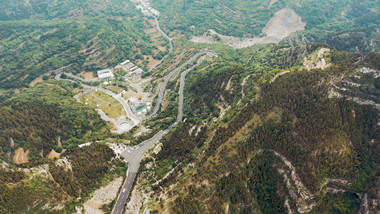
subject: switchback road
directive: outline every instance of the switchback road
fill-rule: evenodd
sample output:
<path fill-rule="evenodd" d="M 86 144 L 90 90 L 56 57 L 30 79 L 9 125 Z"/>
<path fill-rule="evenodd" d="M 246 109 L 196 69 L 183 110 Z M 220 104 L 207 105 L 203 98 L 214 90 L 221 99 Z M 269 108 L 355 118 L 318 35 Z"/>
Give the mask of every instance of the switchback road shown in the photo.
<path fill-rule="evenodd" d="M 186 75 L 200 64 L 204 60 L 198 60 L 197 63 L 182 73 L 180 78 L 179 99 L 178 113 L 176 122 L 171 125 L 166 129 L 159 132 L 156 135 L 134 147 L 128 147 L 121 155 L 127 160 L 129 165 L 126 179 L 118 197 L 112 213 L 115 214 L 121 214 L 129 194 L 132 189 L 133 183 L 135 179 L 142 159 L 145 153 L 156 143 L 161 140 L 164 135 L 182 121 L 183 115 L 183 94 Z M 127 101 L 118 94 L 106 89 L 96 86 L 90 86 L 83 83 L 86 82 L 92 82 L 68 73 L 63 73 L 67 76 L 81 81 L 82 87 L 101 91 L 113 97 L 121 103 L 127 115 L 134 123 L 131 127 L 135 126 L 140 122 L 151 118 L 158 112 L 163 101 L 166 87 L 171 78 L 173 77 L 187 66 L 193 63 L 202 55 L 207 54 L 212 57 L 217 55 L 217 53 L 211 50 L 202 50 L 180 66 L 168 74 L 160 88 L 159 97 L 156 105 L 150 114 L 142 118 L 140 118 L 133 114 Z M 169 37 L 160 29 L 158 20 L 155 18 L 158 30 L 164 37 L 170 41 L 170 45 L 169 54 L 164 57 L 159 63 L 152 67 L 150 71 L 156 67 L 173 52 L 173 46 L 172 39 Z M 55 77 L 56 80 L 62 80 L 60 72 Z M 67 81 L 76 82 L 73 80 L 63 79 Z"/>
<path fill-rule="evenodd" d="M 134 147 L 130 147 L 124 151 L 121 155 L 128 161 L 129 165 L 127 177 L 119 196 L 113 211 L 113 214 L 121 214 L 129 194 L 132 188 L 133 182 L 139 169 L 140 163 L 145 153 L 156 143 L 161 140 L 164 135 L 178 124 L 178 122 L 182 121 L 183 109 L 183 94 L 186 74 L 191 71 L 201 63 L 199 60 L 198 63 L 187 70 L 181 75 L 179 94 L 179 105 L 177 118 L 176 122 L 171 125 L 166 129 L 159 132 L 153 137 L 149 139 Z M 167 83 L 174 74 L 181 70 L 187 65 L 195 61 L 200 55 L 205 54 L 209 54 L 210 56 L 214 56 L 218 55 L 214 52 L 209 50 L 204 50 L 197 54 L 188 61 L 176 69 L 167 76 L 164 83 L 161 88 L 160 93 L 159 101 L 154 110 L 154 114 L 143 119 L 147 119 L 153 116 L 158 110 L 163 99 L 164 90 L 165 90 Z"/>

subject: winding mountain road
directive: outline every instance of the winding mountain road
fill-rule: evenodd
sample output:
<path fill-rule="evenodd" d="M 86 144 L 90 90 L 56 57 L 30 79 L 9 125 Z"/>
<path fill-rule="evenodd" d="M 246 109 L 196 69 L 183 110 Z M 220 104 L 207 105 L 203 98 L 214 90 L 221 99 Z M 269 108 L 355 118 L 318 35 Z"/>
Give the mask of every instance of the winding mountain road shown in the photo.
<path fill-rule="evenodd" d="M 178 123 L 182 121 L 183 115 L 183 94 L 185 83 L 185 79 L 187 74 L 202 63 L 203 59 L 197 61 L 197 63 L 182 73 L 180 78 L 179 99 L 178 113 L 176 122 L 172 124 L 166 129 L 159 132 L 154 136 L 136 146 L 129 147 L 120 155 L 126 159 L 129 165 L 126 179 L 118 197 L 112 213 L 115 214 L 121 214 L 129 194 L 131 191 L 142 159 L 146 152 L 156 143 L 162 139 L 165 134 L 173 128 L 177 126 Z M 92 82 L 68 73 L 63 73 L 67 76 L 79 80 L 82 87 L 103 92 L 111 96 L 122 104 L 128 118 L 132 120 L 134 124 L 131 124 L 131 128 L 139 123 L 152 117 L 158 112 L 163 101 L 166 87 L 171 78 L 173 77 L 187 66 L 193 63 L 202 55 L 207 54 L 212 57 L 217 55 L 217 53 L 211 50 L 202 50 L 180 66 L 168 74 L 160 88 L 159 97 L 156 105 L 151 113 L 144 117 L 140 118 L 134 115 L 127 101 L 118 94 L 106 89 L 96 86 L 90 86 L 83 83 L 86 82 Z M 172 53 L 173 47 L 172 39 L 169 37 L 160 29 L 158 20 L 155 18 L 158 31 L 167 39 L 170 41 L 170 46 L 169 53 L 148 71 L 151 71 L 163 62 L 162 61 Z M 61 78 L 62 73 L 58 73 L 55 77 L 56 80 L 63 80 L 73 82 L 77 82 L 74 80 Z"/>
<path fill-rule="evenodd" d="M 159 21 L 158 20 L 156 16 L 155 18 L 156 28 L 164 37 L 165 38 L 168 40 L 169 40 L 169 51 L 167 55 L 166 55 L 158 62 L 149 69 L 148 72 L 150 72 L 160 65 L 167 57 L 169 57 L 172 52 L 173 52 L 174 46 L 172 41 L 173 39 L 168 36 L 160 27 Z"/>
<path fill-rule="evenodd" d="M 180 71 L 186 67 L 186 66 L 195 62 L 198 57 L 204 54 L 208 54 L 211 56 L 215 56 L 218 54 L 211 50 L 202 50 L 186 62 L 180 66 L 178 67 L 167 75 L 160 89 L 159 96 L 157 103 L 152 112 L 148 115 L 140 119 L 143 120 L 141 121 L 149 119 L 155 115 L 158 111 L 159 110 L 164 97 L 164 92 L 165 94 L 166 87 L 171 78 L 177 74 Z M 193 70 L 196 66 L 193 66 L 192 68 Z"/>
<path fill-rule="evenodd" d="M 134 147 L 129 147 L 121 154 L 128 162 L 129 166 L 127 176 L 112 213 L 114 214 L 118 214 L 122 213 L 127 198 L 132 189 L 133 183 L 135 179 L 142 159 L 145 153 L 156 143 L 161 140 L 164 135 L 171 129 L 175 127 L 178 123 L 182 121 L 183 115 L 183 95 L 186 75 L 195 68 L 200 65 L 203 60 L 199 60 L 197 63 L 182 73 L 180 78 L 179 99 L 178 113 L 176 122 L 171 125 L 166 129 L 159 132 L 156 135 Z M 79 80 L 82 81 L 81 86 L 88 89 L 98 90 L 111 96 L 117 100 L 122 104 L 127 115 L 134 123 L 133 126 L 144 120 L 146 120 L 154 116 L 159 110 L 163 100 L 166 87 L 170 79 L 188 65 L 193 63 L 202 55 L 207 54 L 212 57 L 217 55 L 217 53 L 211 50 L 202 50 L 191 58 L 186 62 L 171 72 L 169 74 L 165 79 L 160 89 L 158 102 L 153 111 L 147 116 L 143 118 L 139 118 L 133 114 L 126 100 L 122 98 L 120 94 L 117 94 L 109 90 L 96 86 L 90 86 L 83 83 L 83 79 L 71 74 L 65 73 L 66 75 Z M 73 82 L 77 82 L 70 79 L 61 79 L 61 73 L 58 73 L 55 77 L 56 80 L 63 80 Z"/>
<path fill-rule="evenodd" d="M 111 96 L 115 99 L 121 103 L 127 115 L 127 117 L 131 119 L 134 123 L 131 127 L 132 127 L 143 121 L 147 120 L 153 117 L 159 110 L 163 101 L 166 87 L 171 78 L 188 65 L 194 63 L 198 57 L 204 54 L 208 54 L 211 56 L 217 56 L 217 53 L 211 50 L 202 50 L 191 58 L 185 63 L 178 67 L 167 75 L 160 89 L 159 96 L 157 103 L 153 110 L 150 114 L 146 116 L 141 118 L 136 116 L 132 111 L 127 101 L 119 94 L 117 94 L 107 89 L 101 87 L 95 86 L 91 86 L 81 83 L 81 86 L 85 88 L 90 89 L 98 90 L 107 94 Z M 84 79 L 68 73 L 64 73 L 65 75 L 83 82 L 90 82 Z M 56 80 L 64 80 L 68 81 L 75 82 L 74 80 L 66 79 L 61 79 L 61 73 L 58 73 L 55 77 Z M 185 75 L 201 63 L 199 62 L 187 70 Z M 181 85 L 184 84 L 184 79 L 181 75 Z M 178 93 L 181 95 L 181 91 Z"/>
<path fill-rule="evenodd" d="M 107 94 L 111 96 L 122 104 L 123 107 L 125 112 L 126 112 L 128 118 L 132 120 L 134 124 L 131 124 L 131 128 L 132 127 L 140 123 L 141 119 L 134 115 L 127 101 L 123 98 L 122 98 L 120 94 L 117 94 L 109 90 L 105 89 L 101 87 L 95 86 L 90 86 L 83 83 L 80 83 L 82 87 L 93 90 L 98 90 Z M 55 77 L 56 80 L 63 80 L 72 82 L 76 82 L 76 81 L 68 79 L 62 79 L 61 77 L 61 73 L 58 73 Z M 68 73 L 64 73 L 65 75 L 79 80 L 83 82 L 88 82 L 86 81 L 85 81 L 81 78 L 74 75 Z"/>
<path fill-rule="evenodd" d="M 129 166 L 126 180 L 123 186 L 119 196 L 112 213 L 115 214 L 121 214 L 123 210 L 127 198 L 132 188 L 133 182 L 136 176 L 142 159 L 145 153 L 156 143 L 161 140 L 164 135 L 178 124 L 178 122 L 182 121 L 183 113 L 183 94 L 185 83 L 185 78 L 187 74 L 200 64 L 203 61 L 201 60 L 194 65 L 190 68 L 181 74 L 180 86 L 179 93 L 179 105 L 177 118 L 176 122 L 171 125 L 166 129 L 159 132 L 153 137 L 143 142 L 136 146 L 127 148 L 126 150 L 122 152 L 121 156 L 125 158 L 128 162 Z M 211 56 L 217 56 L 216 52 L 209 50 L 203 50 L 194 56 L 185 63 L 173 71 L 166 77 L 164 82 L 161 88 L 158 103 L 155 107 L 154 111 L 148 116 L 143 119 L 148 119 L 156 114 L 163 100 L 163 95 L 166 88 L 167 83 L 175 74 L 181 70 L 187 65 L 193 63 L 200 55 L 204 54 L 208 54 Z"/>

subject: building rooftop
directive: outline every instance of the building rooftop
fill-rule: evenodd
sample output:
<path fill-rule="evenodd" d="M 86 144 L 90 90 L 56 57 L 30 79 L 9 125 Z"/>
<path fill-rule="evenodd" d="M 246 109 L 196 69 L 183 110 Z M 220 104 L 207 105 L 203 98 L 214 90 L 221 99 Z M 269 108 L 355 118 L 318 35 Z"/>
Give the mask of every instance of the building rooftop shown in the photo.
<path fill-rule="evenodd" d="M 105 70 L 101 70 L 97 71 L 98 77 L 100 79 L 107 79 L 114 78 L 114 74 L 112 73 L 111 69 L 103 69 Z"/>

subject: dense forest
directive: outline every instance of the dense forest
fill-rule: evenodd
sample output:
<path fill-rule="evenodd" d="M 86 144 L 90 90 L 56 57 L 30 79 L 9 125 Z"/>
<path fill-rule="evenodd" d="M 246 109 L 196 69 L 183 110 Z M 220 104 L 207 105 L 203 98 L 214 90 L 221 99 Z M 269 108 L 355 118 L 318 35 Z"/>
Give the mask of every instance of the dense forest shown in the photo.
<path fill-rule="evenodd" d="M 73 149 L 69 155 L 69 160 L 71 164 L 72 168 L 71 170 L 66 169 L 66 166 L 60 166 L 53 162 L 49 164 L 49 169 L 54 179 L 65 191 L 68 195 L 75 197 L 79 197 L 82 192 L 90 192 L 92 188 L 96 187 L 103 176 L 104 176 L 108 173 L 113 165 L 110 161 L 115 156 L 112 150 L 107 145 L 103 144 L 91 144 L 90 146 L 86 146 L 81 148 L 77 148 Z M 88 164 L 87 160 L 91 160 L 91 164 Z M 120 169 L 119 173 L 124 173 Z"/>
<path fill-rule="evenodd" d="M 237 65 L 220 62 L 213 66 L 208 67 L 206 68 L 213 71 L 209 73 L 197 73 L 195 70 L 195 74 L 188 78 L 186 88 L 187 93 L 185 95 L 184 105 L 186 106 L 185 111 L 185 117 L 189 117 L 191 121 L 197 118 L 206 119 L 211 115 L 217 118 L 220 114 L 222 108 L 226 108 L 231 105 L 233 106 L 233 101 L 240 97 L 241 97 L 241 86 L 239 83 L 241 79 L 240 76 L 247 72 L 243 68 Z"/>
<path fill-rule="evenodd" d="M 55 86 L 41 84 L 25 91 L 21 95 L 16 95 L 0 104 L 0 131 L 1 157 L 6 160 L 10 160 L 9 152 L 13 153 L 17 148 L 21 147 L 25 150 L 29 150 L 30 161 L 37 160 L 47 156 L 50 151 L 58 148 L 58 138 L 60 138 L 63 148 L 73 148 L 80 144 L 91 140 L 104 138 L 109 132 L 106 124 L 94 110 L 84 105 L 79 103 L 70 97 L 71 93 Z"/>

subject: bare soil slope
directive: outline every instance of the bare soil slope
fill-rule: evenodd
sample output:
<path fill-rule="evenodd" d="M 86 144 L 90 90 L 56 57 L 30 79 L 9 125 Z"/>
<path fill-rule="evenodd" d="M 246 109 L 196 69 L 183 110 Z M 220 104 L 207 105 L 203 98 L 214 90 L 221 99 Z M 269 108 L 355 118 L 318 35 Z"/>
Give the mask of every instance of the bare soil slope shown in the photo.
<path fill-rule="evenodd" d="M 228 45 L 232 47 L 237 49 L 244 48 L 251 46 L 255 44 L 259 44 L 278 43 L 283 39 L 296 32 L 305 29 L 306 23 L 302 21 L 301 17 L 296 14 L 293 10 L 288 8 L 284 8 L 276 13 L 273 18 L 270 19 L 263 31 L 266 35 L 265 37 L 243 38 L 222 35 L 218 33 L 211 29 L 206 32 L 201 36 L 195 36 L 190 40 L 196 43 L 221 44 Z M 215 40 L 215 37 L 219 37 L 221 39 L 219 41 Z"/>

